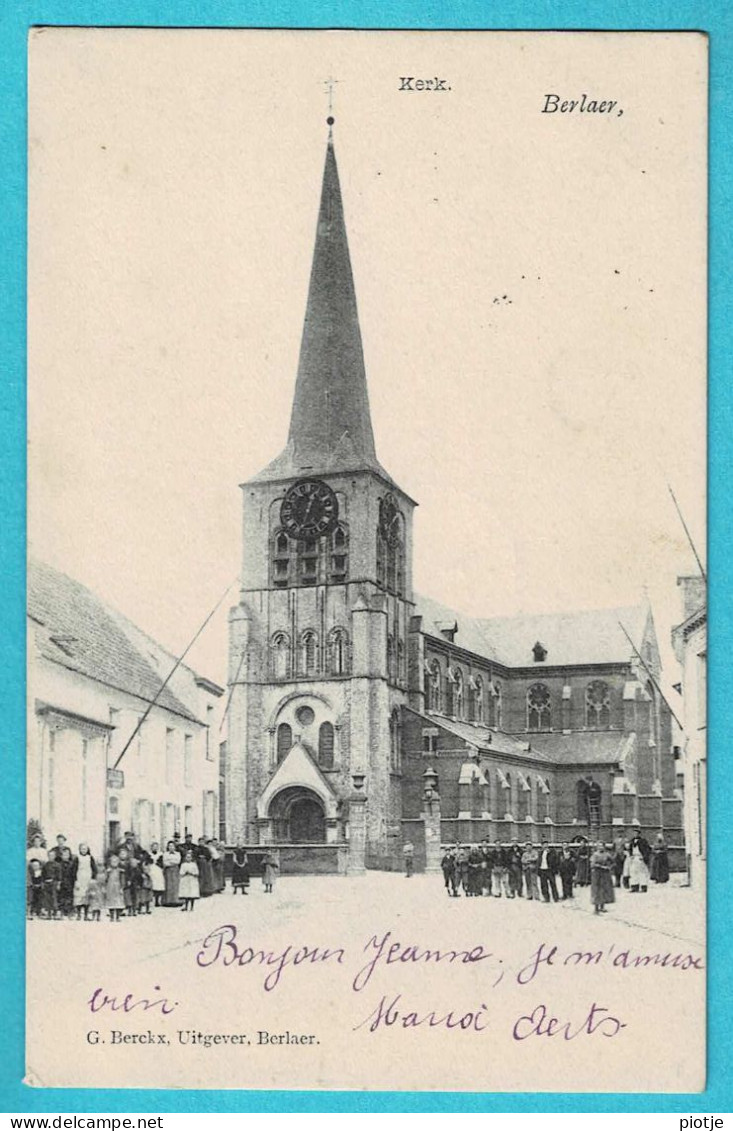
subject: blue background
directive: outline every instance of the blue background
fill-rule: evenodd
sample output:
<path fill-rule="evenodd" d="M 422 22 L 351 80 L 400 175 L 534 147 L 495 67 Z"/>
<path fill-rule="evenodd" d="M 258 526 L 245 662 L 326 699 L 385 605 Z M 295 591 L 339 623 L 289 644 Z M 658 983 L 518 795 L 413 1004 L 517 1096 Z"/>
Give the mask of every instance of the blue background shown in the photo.
<path fill-rule="evenodd" d="M 86 0 L 0 0 L 0 209 L 4 251 L 0 263 L 0 503 L 3 522 L 0 549 L 0 671 L 2 675 L 3 761 L 0 818 L 5 837 L 3 898 L 2 1023 L 0 1027 L 0 1103 L 3 1112 L 76 1112 L 317 1111 L 493 1111 L 500 1112 L 603 1111 L 707 1113 L 730 1113 L 732 1095 L 729 1021 L 733 1005 L 731 969 L 731 896 L 727 829 L 731 790 L 722 739 L 727 683 L 722 670 L 723 645 L 730 639 L 733 560 L 731 533 L 731 487 L 733 395 L 729 370 L 733 324 L 730 277 L 733 247 L 729 221 L 733 179 L 733 137 L 730 108 L 733 92 L 733 4 L 728 0 L 706 2 L 559 0 L 453 0 L 452 4 L 411 1 L 364 4 L 363 0 L 261 0 L 251 3 L 235 0 Z M 21 1085 L 24 1072 L 24 857 L 25 833 L 24 774 L 25 708 L 24 704 L 25 450 L 26 131 L 27 31 L 34 24 L 84 25 L 541 29 L 700 30 L 710 34 L 710 238 L 709 555 L 710 594 L 709 687 L 709 1070 L 707 1091 L 700 1095 L 279 1092 L 33 1089 Z"/>

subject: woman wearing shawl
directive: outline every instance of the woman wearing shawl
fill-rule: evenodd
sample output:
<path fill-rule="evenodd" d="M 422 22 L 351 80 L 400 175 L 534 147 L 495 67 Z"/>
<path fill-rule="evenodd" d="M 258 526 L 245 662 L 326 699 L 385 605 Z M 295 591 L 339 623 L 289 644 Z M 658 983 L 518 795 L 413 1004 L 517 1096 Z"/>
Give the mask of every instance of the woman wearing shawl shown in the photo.
<path fill-rule="evenodd" d="M 591 899 L 596 914 L 606 911 L 605 904 L 615 902 L 615 896 L 612 872 L 613 866 L 613 855 L 602 843 L 598 841 L 590 859 L 590 869 Z"/>
<path fill-rule="evenodd" d="M 248 887 L 250 883 L 250 872 L 248 855 L 240 840 L 238 840 L 232 855 L 232 891 L 234 895 L 239 890 L 241 894 L 246 895 Z"/>
<path fill-rule="evenodd" d="M 657 883 L 664 883 L 668 882 L 670 873 L 669 870 L 668 849 L 662 833 L 657 836 L 655 844 L 652 847 L 650 874 L 651 880 Z"/>
<path fill-rule="evenodd" d="M 175 842 L 171 839 L 168 843 L 165 851 L 162 855 L 162 862 L 165 885 L 163 900 L 163 906 L 179 906 L 180 902 L 179 893 L 179 878 L 181 859 L 181 854 L 177 850 Z"/>

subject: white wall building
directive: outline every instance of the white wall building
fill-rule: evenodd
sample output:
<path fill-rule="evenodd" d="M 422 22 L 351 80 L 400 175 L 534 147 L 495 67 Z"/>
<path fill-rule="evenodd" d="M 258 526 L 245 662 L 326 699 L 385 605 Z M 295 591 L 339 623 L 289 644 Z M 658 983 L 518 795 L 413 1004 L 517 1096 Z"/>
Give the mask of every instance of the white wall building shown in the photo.
<path fill-rule="evenodd" d="M 182 664 L 162 692 L 161 687 L 175 664 L 175 657 L 74 580 L 48 566 L 31 562 L 28 568 L 28 819 L 37 818 L 49 843 L 62 832 L 74 852 L 80 841 L 88 841 L 93 855 L 100 855 L 131 828 L 145 847 L 153 840 L 163 842 L 175 833 L 218 836 L 219 738 L 223 689 Z M 156 701 L 136 735 L 135 729 L 152 702 Z"/>
<path fill-rule="evenodd" d="M 682 592 L 683 621 L 672 630 L 672 641 L 677 659 L 682 669 L 682 689 L 685 737 L 683 752 L 684 778 L 684 818 L 690 880 L 693 884 L 703 883 L 706 856 L 707 672 L 707 601 L 705 580 L 700 576 L 685 576 L 677 579 Z"/>

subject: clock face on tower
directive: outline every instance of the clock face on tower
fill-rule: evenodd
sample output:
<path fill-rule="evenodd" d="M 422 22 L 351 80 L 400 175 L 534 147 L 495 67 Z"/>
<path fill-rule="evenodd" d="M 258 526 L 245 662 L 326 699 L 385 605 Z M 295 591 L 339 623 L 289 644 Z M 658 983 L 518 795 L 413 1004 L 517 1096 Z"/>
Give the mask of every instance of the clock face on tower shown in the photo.
<path fill-rule="evenodd" d="M 319 537 L 331 533 L 338 520 L 338 502 L 335 494 L 329 486 L 321 481 L 313 479 L 306 479 L 300 481 L 288 489 L 281 506 L 280 516 L 283 529 L 292 537 L 301 540 Z"/>

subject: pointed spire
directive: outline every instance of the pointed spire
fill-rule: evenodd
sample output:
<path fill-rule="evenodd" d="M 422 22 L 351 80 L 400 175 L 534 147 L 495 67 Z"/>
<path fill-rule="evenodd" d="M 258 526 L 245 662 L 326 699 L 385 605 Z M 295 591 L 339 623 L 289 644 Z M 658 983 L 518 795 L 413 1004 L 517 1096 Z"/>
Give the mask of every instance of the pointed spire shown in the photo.
<path fill-rule="evenodd" d="M 359 322 L 332 131 L 333 117 L 328 117 L 329 130 L 312 266 L 287 448 L 258 478 L 313 472 L 369 468 L 386 475 L 377 461 L 371 420 Z"/>
<path fill-rule="evenodd" d="M 357 309 L 332 132 L 333 119 L 329 118 L 329 131 L 315 245 L 289 437 L 297 464 L 316 468 L 330 462 L 337 452 L 351 464 L 355 456 L 372 465 L 376 459 Z"/>

